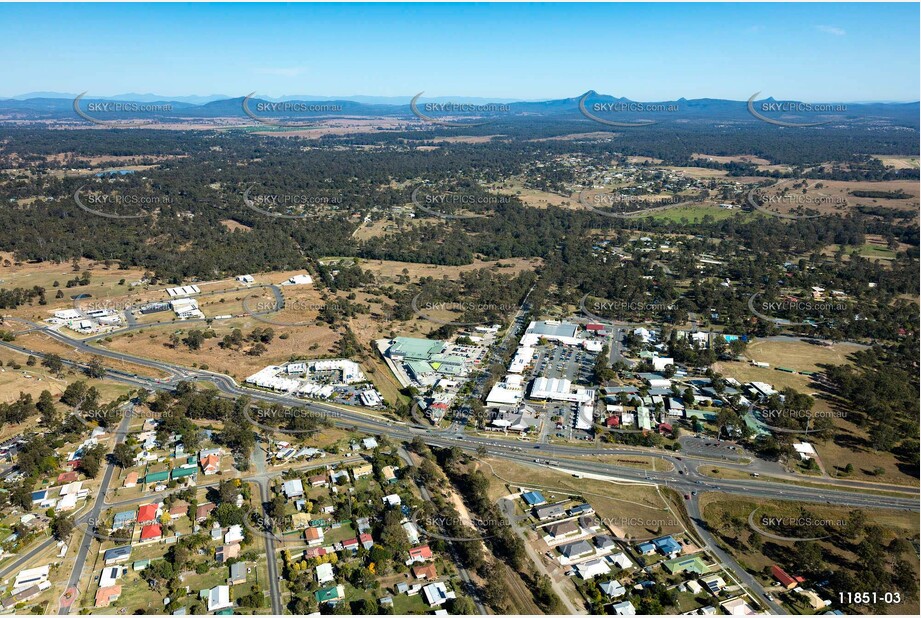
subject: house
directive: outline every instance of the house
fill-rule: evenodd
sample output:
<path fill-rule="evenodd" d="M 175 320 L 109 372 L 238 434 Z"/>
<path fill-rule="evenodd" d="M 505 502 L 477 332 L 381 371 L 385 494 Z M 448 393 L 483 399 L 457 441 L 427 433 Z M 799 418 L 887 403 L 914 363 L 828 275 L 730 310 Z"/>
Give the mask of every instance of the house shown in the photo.
<path fill-rule="evenodd" d="M 359 535 L 358 540 L 361 544 L 363 548 L 367 550 L 371 549 L 374 545 L 373 539 L 370 534 L 364 533 Z"/>
<path fill-rule="evenodd" d="M 327 486 L 329 483 L 328 477 L 324 474 L 317 474 L 319 475 L 312 476 L 308 478 L 308 481 L 312 487 L 320 487 Z"/>
<path fill-rule="evenodd" d="M 223 545 L 216 548 L 215 553 L 215 560 L 222 564 L 232 559 L 239 558 L 241 551 L 241 546 L 238 542 L 230 545 Z"/>
<path fill-rule="evenodd" d="M 389 494 L 391 495 L 383 496 L 382 500 L 384 504 L 390 507 L 399 506 L 401 505 L 401 499 L 399 495 L 395 494 Z"/>
<path fill-rule="evenodd" d="M 321 545 L 324 541 L 324 530 L 320 527 L 309 527 L 305 529 L 304 536 L 309 547 L 315 547 Z"/>
<path fill-rule="evenodd" d="M 700 575 L 706 574 L 709 569 L 699 556 L 693 555 L 694 556 L 681 557 L 675 558 L 662 562 L 662 566 L 671 574 L 686 572 L 691 572 Z"/>
<path fill-rule="evenodd" d="M 589 504 L 585 503 L 570 508 L 568 512 L 570 516 L 575 516 L 590 515 L 594 513 L 594 508 Z"/>
<path fill-rule="evenodd" d="M 610 567 L 604 559 L 593 559 L 579 564 L 576 567 L 577 572 L 582 579 L 589 580 L 601 575 L 607 575 L 610 571 Z"/>
<path fill-rule="evenodd" d="M 140 539 L 139 543 L 150 543 L 159 541 L 162 537 L 162 532 L 160 524 L 150 524 L 142 528 Z"/>
<path fill-rule="evenodd" d="M 685 585 L 692 594 L 698 594 L 702 592 L 703 588 L 696 580 L 690 580 L 686 582 L 685 581 Z"/>
<path fill-rule="evenodd" d="M 186 516 L 188 513 L 189 503 L 183 500 L 177 500 L 173 502 L 168 511 L 171 518 L 176 518 Z"/>
<path fill-rule="evenodd" d="M 636 547 L 637 552 L 642 555 L 651 555 L 656 553 L 656 545 L 650 542 L 639 543 Z"/>
<path fill-rule="evenodd" d="M 227 585 L 221 585 L 210 589 L 207 594 L 207 602 L 208 612 L 212 613 L 231 608 L 233 604 L 230 598 L 230 587 Z"/>
<path fill-rule="evenodd" d="M 415 563 L 420 563 L 432 560 L 433 554 L 428 544 L 413 548 L 408 551 L 409 556 L 408 565 Z"/>
<path fill-rule="evenodd" d="M 318 584 L 321 585 L 334 581 L 334 569 L 332 563 L 323 563 L 316 566 L 315 573 L 316 579 Z"/>
<path fill-rule="evenodd" d="M 383 482 L 389 484 L 397 482 L 396 469 L 394 466 L 386 466 L 382 468 L 381 473 Z"/>
<path fill-rule="evenodd" d="M 727 585 L 719 574 L 713 574 L 700 578 L 700 580 L 706 587 L 708 591 L 715 595 Z"/>
<path fill-rule="evenodd" d="M 56 483 L 59 484 L 69 484 L 77 481 L 78 477 L 78 472 L 70 471 L 68 472 L 64 472 L 58 475 Z"/>
<path fill-rule="evenodd" d="M 429 606 L 437 607 L 442 605 L 449 599 L 457 597 L 453 591 L 448 591 L 444 583 L 440 582 L 434 582 L 423 587 L 422 591 Z"/>
<path fill-rule="evenodd" d="M 557 504 L 542 506 L 535 509 L 535 515 L 539 520 L 543 521 L 556 518 L 565 515 L 566 511 L 564 507 L 564 503 L 557 503 Z"/>
<path fill-rule="evenodd" d="M 618 598 L 626 594 L 626 589 L 616 580 L 612 580 L 599 584 L 599 587 L 604 594 L 611 598 Z"/>
<path fill-rule="evenodd" d="M 362 440 L 362 445 L 364 449 L 371 450 L 377 448 L 378 444 L 377 440 L 373 437 L 367 437 Z"/>
<path fill-rule="evenodd" d="M 335 603 L 344 599 L 345 590 L 343 585 L 339 585 L 321 589 L 315 592 L 315 598 L 318 603 Z"/>
<path fill-rule="evenodd" d="M 529 507 L 534 507 L 542 505 L 546 503 L 546 501 L 544 497 L 540 491 L 530 491 L 522 494 L 522 497 Z"/>
<path fill-rule="evenodd" d="M 347 539 L 342 541 L 342 546 L 345 551 L 357 552 L 359 544 L 358 539 L 353 537 L 354 538 Z"/>
<path fill-rule="evenodd" d="M 607 556 L 607 560 L 621 569 L 628 569 L 634 566 L 631 560 L 627 556 L 624 552 L 618 552 L 618 553 Z"/>
<path fill-rule="evenodd" d="M 620 615 L 631 616 L 636 615 L 636 609 L 630 601 L 624 601 L 611 605 L 615 615 Z"/>
<path fill-rule="evenodd" d="M 6 597 L 0 600 L 0 606 L 5 612 L 14 610 L 18 604 L 27 602 L 44 592 L 44 589 L 36 585 L 33 585 L 21 591 Z"/>
<path fill-rule="evenodd" d="M 612 548 L 616 546 L 614 538 L 608 535 L 598 535 L 594 537 L 593 541 L 596 547 L 600 550 L 607 550 Z"/>
<path fill-rule="evenodd" d="M 116 585 L 102 586 L 97 590 L 95 597 L 95 607 L 100 608 L 109 607 L 111 603 L 120 597 L 122 590 L 121 585 L 115 584 Z"/>
<path fill-rule="evenodd" d="M 136 519 L 136 513 L 132 510 L 124 511 L 114 514 L 112 529 L 114 531 L 124 528 L 133 523 Z"/>
<path fill-rule="evenodd" d="M 557 548 L 561 555 L 568 559 L 578 558 L 579 557 L 594 553 L 594 550 L 591 544 L 584 540 L 574 542 L 562 545 Z"/>
<path fill-rule="evenodd" d="M 50 564 L 45 566 L 21 570 L 16 576 L 13 587 L 13 593 L 24 590 L 34 585 L 41 585 L 48 580 L 50 569 Z"/>
<path fill-rule="evenodd" d="M 438 576 L 436 566 L 431 563 L 426 564 L 413 567 L 413 573 L 416 579 L 436 580 Z"/>
<path fill-rule="evenodd" d="M 160 511 L 160 505 L 156 503 L 153 503 L 141 506 L 138 512 L 137 523 L 143 526 L 158 522 Z"/>
<path fill-rule="evenodd" d="M 241 525 L 237 524 L 229 527 L 227 532 L 224 536 L 224 543 L 227 544 L 241 543 L 244 539 L 244 535 L 243 530 Z"/>
<path fill-rule="evenodd" d="M 220 455 L 215 453 L 208 454 L 200 458 L 199 462 L 201 466 L 202 470 L 205 475 L 214 475 L 220 471 Z"/>
<path fill-rule="evenodd" d="M 782 586 L 789 590 L 796 588 L 800 584 L 804 582 L 803 577 L 794 577 L 785 572 L 782 568 L 777 565 L 773 565 L 771 568 L 771 574 Z"/>
<path fill-rule="evenodd" d="M 198 506 L 196 510 L 196 522 L 201 523 L 207 520 L 211 513 L 217 506 L 213 503 L 209 502 Z"/>
<path fill-rule="evenodd" d="M 410 521 L 407 521 L 402 524 L 402 527 L 407 537 L 408 541 L 412 546 L 418 544 L 420 537 L 418 528 L 414 522 Z"/>
<path fill-rule="evenodd" d="M 546 528 L 548 534 L 556 539 L 581 533 L 581 529 L 575 520 L 568 520 L 563 522 L 551 525 Z"/>
<path fill-rule="evenodd" d="M 127 561 L 130 557 L 132 549 L 130 545 L 115 547 L 104 552 L 103 556 L 105 565 L 119 564 Z"/>
<path fill-rule="evenodd" d="M 373 474 L 373 467 L 371 463 L 365 464 L 353 467 L 351 470 L 353 477 L 356 481 L 361 478 Z"/>
<path fill-rule="evenodd" d="M 109 566 L 103 568 L 99 578 L 99 587 L 107 587 L 115 584 L 122 573 L 122 567 L 114 566 Z"/>
<path fill-rule="evenodd" d="M 247 568 L 245 562 L 236 562 L 230 565 L 230 575 L 228 579 L 228 585 L 238 585 L 246 583 L 247 579 Z"/>
<path fill-rule="evenodd" d="M 651 541 L 663 555 L 673 555 L 681 553 L 682 549 L 681 545 L 672 537 L 670 536 L 659 537 Z"/>
<path fill-rule="evenodd" d="M 720 605 L 727 614 L 738 616 L 751 615 L 755 614 L 755 612 L 744 599 L 739 597 L 720 603 Z"/>
<path fill-rule="evenodd" d="M 292 480 L 285 481 L 282 488 L 284 495 L 289 499 L 304 496 L 304 490 L 302 482 L 300 479 L 290 479 Z"/>
<path fill-rule="evenodd" d="M 326 548 L 322 547 L 312 547 L 305 550 L 304 555 L 305 559 L 311 559 L 321 557 L 327 554 Z"/>
<path fill-rule="evenodd" d="M 136 486 L 139 479 L 139 475 L 137 471 L 132 471 L 127 474 L 123 484 L 123 488 L 132 488 Z"/>

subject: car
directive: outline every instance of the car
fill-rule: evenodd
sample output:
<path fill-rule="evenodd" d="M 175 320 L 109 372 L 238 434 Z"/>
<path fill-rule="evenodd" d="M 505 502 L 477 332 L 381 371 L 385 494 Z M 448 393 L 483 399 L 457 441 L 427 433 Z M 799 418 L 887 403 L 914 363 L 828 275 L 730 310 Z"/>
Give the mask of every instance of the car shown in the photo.
<path fill-rule="evenodd" d="M 690 500 L 690 496 L 689 494 L 685 494 L 684 497 L 685 500 Z"/>
<path fill-rule="evenodd" d="M 695 496 L 697 495 L 697 491 L 693 491 L 692 490 L 691 495 Z"/>
<path fill-rule="evenodd" d="M 682 470 L 680 470 L 678 471 L 680 475 L 682 475 L 686 473 Z"/>
<path fill-rule="evenodd" d="M 540 449 L 541 448 L 540 445 L 536 445 L 532 448 L 536 449 Z"/>

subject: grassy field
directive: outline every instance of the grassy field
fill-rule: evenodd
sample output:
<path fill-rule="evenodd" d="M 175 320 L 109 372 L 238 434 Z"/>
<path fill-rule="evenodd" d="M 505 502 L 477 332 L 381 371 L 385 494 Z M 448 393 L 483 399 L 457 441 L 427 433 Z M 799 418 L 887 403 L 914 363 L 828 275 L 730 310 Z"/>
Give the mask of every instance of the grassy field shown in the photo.
<path fill-rule="evenodd" d="M 757 526 L 770 533 L 775 532 L 765 522 L 775 518 L 807 522 L 794 530 L 798 536 L 809 538 L 831 536 L 814 541 L 820 548 L 823 562 L 833 568 L 848 570 L 859 580 L 860 576 L 856 547 L 863 535 L 845 540 L 835 530 L 842 530 L 855 521 L 855 513 L 851 508 L 763 499 L 731 497 L 720 493 L 707 493 L 701 497 L 701 511 L 706 522 L 720 540 L 722 547 L 736 558 L 742 566 L 754 574 L 767 587 L 773 586 L 773 578 L 764 576 L 764 570 L 775 564 L 786 567 L 790 573 L 798 574 L 795 561 L 792 556 L 797 549 L 798 542 L 780 540 L 761 535 L 748 525 L 749 518 L 756 509 L 755 520 Z M 919 522 L 916 514 L 889 510 L 863 510 L 865 524 L 881 527 L 884 546 L 896 539 L 918 538 Z M 889 552 L 885 554 L 887 560 L 901 559 L 910 564 L 916 578 L 919 570 L 917 555 L 910 544 L 900 556 Z M 918 615 L 917 597 L 913 600 L 885 607 L 885 613 L 895 614 Z"/>
<path fill-rule="evenodd" d="M 676 517 L 666 509 L 666 503 L 654 486 L 631 484 L 585 478 L 576 478 L 569 474 L 548 469 L 522 465 L 514 462 L 486 459 L 480 467 L 491 480 L 490 497 L 495 500 L 508 494 L 519 492 L 521 488 L 540 489 L 549 503 L 575 496 L 591 504 L 600 518 L 607 522 L 613 522 L 622 536 L 640 537 L 649 535 L 650 531 L 645 523 L 655 522 L 657 526 L 661 524 L 662 534 L 678 533 L 684 530 Z"/>

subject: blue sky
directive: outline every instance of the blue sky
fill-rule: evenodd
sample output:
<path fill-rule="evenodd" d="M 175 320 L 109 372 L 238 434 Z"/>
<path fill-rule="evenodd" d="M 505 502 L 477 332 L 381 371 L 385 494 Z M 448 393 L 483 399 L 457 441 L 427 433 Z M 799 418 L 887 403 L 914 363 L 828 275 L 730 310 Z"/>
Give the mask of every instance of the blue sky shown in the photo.
<path fill-rule="evenodd" d="M 880 4 L 817 3 L 813 4 L 372 4 L 224 4 L 0 4 L 0 51 L 5 59 L 0 97 L 35 91 L 84 92 L 99 96 L 131 92 L 171 95 L 244 95 L 252 92 L 275 97 L 294 94 L 403 96 L 425 91 L 427 96 L 469 96 L 530 99 L 563 98 L 590 90 L 646 101 L 708 97 L 744 100 L 758 90 L 764 96 L 811 101 L 919 100 L 919 4 Z"/>

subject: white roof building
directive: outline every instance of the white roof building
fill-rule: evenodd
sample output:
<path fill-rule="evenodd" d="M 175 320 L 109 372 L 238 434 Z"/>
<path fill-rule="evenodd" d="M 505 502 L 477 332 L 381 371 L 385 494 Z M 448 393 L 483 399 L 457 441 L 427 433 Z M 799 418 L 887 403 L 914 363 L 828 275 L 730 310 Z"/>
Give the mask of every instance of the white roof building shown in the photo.
<path fill-rule="evenodd" d="M 334 572 L 333 565 L 329 563 L 323 563 L 318 565 L 317 566 L 315 572 L 317 581 L 319 585 L 334 581 Z"/>
<path fill-rule="evenodd" d="M 208 597 L 208 612 L 211 613 L 232 607 L 232 602 L 230 599 L 230 587 L 226 585 L 220 585 L 209 590 Z"/>
<path fill-rule="evenodd" d="M 453 591 L 448 591 L 444 583 L 440 582 L 434 582 L 423 587 L 422 590 L 427 602 L 431 606 L 441 606 L 449 599 L 457 597 Z"/>
<path fill-rule="evenodd" d="M 602 559 L 592 559 L 575 566 L 579 576 L 586 580 L 591 579 L 600 575 L 604 575 L 610 573 L 610 566 Z"/>

